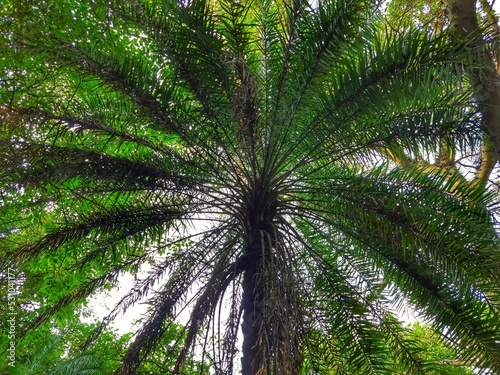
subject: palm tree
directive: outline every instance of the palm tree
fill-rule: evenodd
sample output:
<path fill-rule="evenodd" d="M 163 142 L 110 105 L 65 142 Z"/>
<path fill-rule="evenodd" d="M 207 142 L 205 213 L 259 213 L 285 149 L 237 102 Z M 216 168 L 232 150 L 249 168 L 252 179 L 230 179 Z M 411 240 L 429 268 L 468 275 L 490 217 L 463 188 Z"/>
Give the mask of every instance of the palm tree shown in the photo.
<path fill-rule="evenodd" d="M 146 297 L 150 307 L 117 372 L 132 375 L 182 311 L 190 311 L 186 337 L 172 373 L 181 373 L 186 358 L 196 342 L 217 373 L 234 374 L 241 341 L 241 374 L 300 374 L 304 363 L 314 373 L 388 374 L 393 357 L 404 364 L 406 373 L 425 373 L 426 365 L 394 314 L 400 304 L 409 303 L 460 349 L 461 359 L 484 371 L 500 371 L 499 321 L 500 258 L 493 222 L 494 199 L 483 189 L 474 189 L 456 179 L 401 168 L 386 160 L 384 155 L 432 153 L 444 142 L 474 147 L 481 132 L 470 95 L 460 78 L 468 50 L 424 29 L 386 30 L 379 3 L 365 0 L 295 1 L 177 1 L 141 0 L 79 2 L 67 1 L 35 5 L 14 1 L 5 18 L 1 98 L 2 218 L 2 264 L 6 267 L 43 268 L 57 291 L 40 293 L 40 312 L 27 331 L 49 320 L 54 314 L 77 305 L 94 292 L 114 285 L 120 274 L 148 269 L 102 323 L 101 330 L 133 304 Z M 89 337 L 88 344 L 100 333 L 99 328 Z"/>

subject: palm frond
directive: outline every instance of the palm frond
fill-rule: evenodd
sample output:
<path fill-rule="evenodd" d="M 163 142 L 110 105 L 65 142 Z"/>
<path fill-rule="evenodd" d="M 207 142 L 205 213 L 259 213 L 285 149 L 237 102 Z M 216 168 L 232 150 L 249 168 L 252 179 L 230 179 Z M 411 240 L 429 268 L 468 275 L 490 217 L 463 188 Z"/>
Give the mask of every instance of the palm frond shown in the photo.
<path fill-rule="evenodd" d="M 179 354 L 166 371 L 183 373 L 192 349 L 201 351 L 202 369 L 229 374 L 238 371 L 236 357 L 241 354 L 241 374 L 384 374 L 399 371 L 424 374 L 434 365 L 422 358 L 420 344 L 408 338 L 406 327 L 396 318 L 400 304 L 408 303 L 460 352 L 460 358 L 484 372 L 500 372 L 500 261 L 495 197 L 485 184 L 471 184 L 461 170 L 436 163 L 422 166 L 422 159 L 438 159 L 444 148 L 454 155 L 474 153 L 484 143 L 478 106 L 463 71 L 464 64 L 480 68 L 467 41 L 452 43 L 447 32 L 437 33 L 424 25 L 389 30 L 379 1 L 328 0 L 316 2 L 279 0 L 165 1 L 124 0 L 110 3 L 98 0 L 89 5 L 62 1 L 60 7 L 41 2 L 37 12 L 28 7 L 11 31 L 0 34 L 16 52 L 0 49 L 9 59 L 0 59 L 0 101 L 0 263 L 37 273 L 55 273 L 43 280 L 42 293 L 53 279 L 49 297 L 34 296 L 40 306 L 30 330 L 103 289 L 113 287 L 122 273 L 131 272 L 136 278 L 132 287 L 82 345 L 82 356 L 103 330 L 132 305 L 145 301 L 150 306 L 116 373 L 133 374 L 150 358 L 181 312 L 191 316 L 178 340 Z"/>

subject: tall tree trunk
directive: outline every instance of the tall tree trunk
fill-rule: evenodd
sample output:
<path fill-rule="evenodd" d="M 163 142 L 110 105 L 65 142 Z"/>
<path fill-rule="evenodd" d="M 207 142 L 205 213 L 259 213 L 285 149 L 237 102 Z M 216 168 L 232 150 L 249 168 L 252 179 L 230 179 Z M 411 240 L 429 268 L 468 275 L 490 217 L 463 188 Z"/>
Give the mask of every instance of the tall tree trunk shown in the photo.
<path fill-rule="evenodd" d="M 494 153 L 483 153 L 483 157 L 495 157 L 496 161 L 500 159 L 500 78 L 497 72 L 492 56 L 485 50 L 478 53 L 477 60 L 482 66 L 480 68 L 470 67 L 469 74 L 477 103 L 483 119 L 484 129 L 490 137 L 491 143 Z M 477 21 L 476 6 L 476 0 L 445 0 L 443 1 L 447 8 L 451 25 L 454 29 L 454 34 L 456 39 L 470 38 L 472 44 L 479 45 L 485 43 Z"/>
<path fill-rule="evenodd" d="M 242 262 L 244 273 L 242 285 L 243 294 L 241 303 L 242 313 L 242 331 L 243 335 L 242 354 L 242 375 L 298 375 L 302 364 L 301 349 L 299 343 L 300 332 L 303 327 L 301 317 L 301 310 L 295 283 L 293 281 L 293 270 L 286 255 L 286 251 L 280 246 L 279 235 L 279 230 L 275 223 L 275 201 L 266 206 L 266 199 L 257 195 L 255 201 L 260 203 L 251 205 L 259 209 L 249 209 L 249 219 L 247 243 Z M 256 189 L 257 193 L 262 190 Z"/>
<path fill-rule="evenodd" d="M 302 328 L 300 307 L 298 302 L 294 284 L 290 283 L 291 271 L 279 260 L 277 255 L 273 253 L 276 249 L 271 245 L 269 232 L 262 231 L 258 241 L 247 248 L 244 264 L 243 291 L 241 306 L 243 312 L 242 327 L 243 337 L 242 354 L 242 375 L 298 375 L 303 361 L 299 342 L 299 336 Z"/>
<path fill-rule="evenodd" d="M 243 312 L 242 331 L 243 335 L 242 356 L 242 375 L 263 375 L 267 374 L 267 346 L 263 334 L 264 313 L 263 308 L 264 297 L 261 283 L 259 282 L 262 264 L 262 251 L 256 245 L 247 247 L 247 258 L 245 266 L 245 271 L 243 279 L 243 292 L 241 305 Z"/>

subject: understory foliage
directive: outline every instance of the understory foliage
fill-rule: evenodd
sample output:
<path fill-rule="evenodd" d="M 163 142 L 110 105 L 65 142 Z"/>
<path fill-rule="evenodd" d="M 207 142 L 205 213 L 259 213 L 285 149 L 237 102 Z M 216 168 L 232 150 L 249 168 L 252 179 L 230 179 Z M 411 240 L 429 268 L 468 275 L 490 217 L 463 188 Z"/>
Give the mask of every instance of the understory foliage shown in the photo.
<path fill-rule="evenodd" d="M 474 66 L 471 47 L 425 27 L 388 28 L 378 2 L 367 0 L 283 1 L 183 0 L 42 1 L 35 3 L 11 0 L 2 18 L 0 92 L 0 265 L 28 273 L 43 269 L 32 320 L 17 329 L 25 335 L 79 305 L 96 292 L 113 287 L 125 272 L 139 275 L 130 290 L 80 347 L 83 353 L 110 323 L 133 305 L 146 299 L 149 309 L 115 372 L 133 375 L 148 360 L 179 314 L 189 315 L 176 360 L 167 370 L 181 374 L 193 351 L 218 374 L 272 374 L 428 374 L 434 363 L 420 354 L 419 343 L 409 337 L 397 317 L 397 309 L 408 303 L 456 348 L 458 360 L 482 373 L 500 373 L 500 257 L 494 212 L 497 200 L 482 187 L 461 183 L 460 178 L 393 163 L 401 155 L 434 155 L 444 144 L 472 151 L 481 143 L 481 118 L 477 113 L 462 66 Z"/>
<path fill-rule="evenodd" d="M 53 322 L 29 334 L 23 345 L 18 345 L 16 352 L 16 366 L 5 365 L 3 357 L 0 363 L 0 374 L 5 375 L 112 375 L 118 366 L 132 336 L 131 332 L 118 337 L 117 332 L 107 329 L 103 331 L 88 350 L 81 352 L 80 347 L 86 341 L 89 334 L 96 328 L 96 324 L 89 324 L 73 321 L 61 329 L 57 323 Z M 137 375 L 156 375 L 165 374 L 177 357 L 183 340 L 185 336 L 182 332 L 182 327 L 176 324 L 172 324 L 162 337 L 154 351 L 147 360 L 142 363 L 137 370 Z M 201 371 L 201 364 L 189 357 L 186 362 L 183 374 L 190 375 L 201 375 L 208 374 L 208 369 Z M 8 340 L 6 336 L 1 340 Z"/>

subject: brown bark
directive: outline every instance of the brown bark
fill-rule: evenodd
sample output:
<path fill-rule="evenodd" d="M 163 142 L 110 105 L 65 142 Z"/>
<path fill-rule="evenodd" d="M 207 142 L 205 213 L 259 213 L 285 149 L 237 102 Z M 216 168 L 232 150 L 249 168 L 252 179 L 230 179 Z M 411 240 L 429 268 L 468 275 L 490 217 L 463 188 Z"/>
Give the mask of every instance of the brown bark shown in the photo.
<path fill-rule="evenodd" d="M 248 233 L 253 233 L 247 238 L 252 240 L 245 247 L 241 262 L 244 272 L 242 286 L 243 293 L 241 302 L 243 343 L 242 344 L 242 375 L 299 375 L 302 359 L 298 337 L 302 328 L 301 321 L 300 305 L 298 301 L 292 276 L 293 270 L 289 268 L 286 259 L 282 258 L 283 252 L 279 244 L 278 230 L 272 220 L 274 209 L 270 208 L 262 215 L 248 215 L 256 225 L 248 227 Z"/>
<path fill-rule="evenodd" d="M 264 318 L 262 305 L 263 301 L 263 292 L 260 287 L 258 281 L 262 260 L 262 251 L 257 246 L 247 245 L 245 271 L 242 286 L 243 292 L 241 304 L 243 312 L 242 330 L 243 338 L 241 364 L 242 362 L 242 375 L 267 375 L 267 361 L 268 351 L 262 336 Z"/>
<path fill-rule="evenodd" d="M 479 67 L 469 66 L 469 74 L 472 86 L 478 106 L 482 116 L 485 131 L 489 136 L 492 148 L 495 154 L 497 160 L 500 159 L 500 78 L 497 72 L 492 56 L 485 49 L 480 49 L 473 63 L 478 63 Z M 476 0 L 443 0 L 448 12 L 451 26 L 454 30 L 455 37 L 459 40 L 470 40 L 471 46 L 476 47 L 481 47 L 484 42 L 477 20 L 476 7 Z"/>
<path fill-rule="evenodd" d="M 475 180 L 473 182 L 476 186 L 481 188 L 485 187 L 498 159 L 497 158 L 493 150 L 489 141 L 485 140 L 483 142 L 481 154 L 481 161 L 480 166 L 475 176 Z"/>

